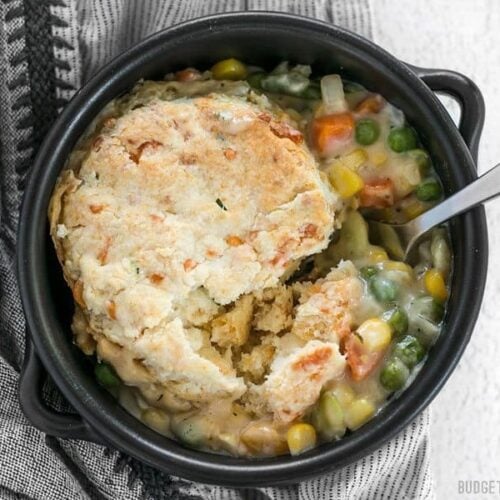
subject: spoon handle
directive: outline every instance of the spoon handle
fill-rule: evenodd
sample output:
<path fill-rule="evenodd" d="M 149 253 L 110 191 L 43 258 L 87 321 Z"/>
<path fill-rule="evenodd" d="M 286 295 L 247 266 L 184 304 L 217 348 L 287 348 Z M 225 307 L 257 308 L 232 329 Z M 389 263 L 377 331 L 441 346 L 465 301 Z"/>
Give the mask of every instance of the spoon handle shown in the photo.
<path fill-rule="evenodd" d="M 418 233 L 426 232 L 426 231 L 469 209 L 486 201 L 500 195 L 500 164 L 499 163 L 473 182 L 434 207 L 413 220 L 414 227 L 418 227 Z"/>

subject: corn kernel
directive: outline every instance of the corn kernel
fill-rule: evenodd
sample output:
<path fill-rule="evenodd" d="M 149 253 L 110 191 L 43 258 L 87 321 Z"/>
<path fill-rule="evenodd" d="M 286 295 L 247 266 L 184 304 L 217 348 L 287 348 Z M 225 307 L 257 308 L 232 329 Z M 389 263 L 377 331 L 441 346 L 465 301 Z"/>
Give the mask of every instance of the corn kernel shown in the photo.
<path fill-rule="evenodd" d="M 386 322 L 379 318 L 374 318 L 364 321 L 357 330 L 357 332 L 363 340 L 363 346 L 370 352 L 382 351 L 388 347 L 391 341 L 392 333 L 390 326 Z"/>
<path fill-rule="evenodd" d="M 305 423 L 297 423 L 290 427 L 287 432 L 287 441 L 290 452 L 293 455 L 297 455 L 306 451 L 314 447 L 317 441 L 316 432 L 312 425 Z"/>
<path fill-rule="evenodd" d="M 363 149 L 356 149 L 350 153 L 339 158 L 338 161 L 343 162 L 341 163 L 353 170 L 357 170 L 361 165 L 367 161 L 368 157 L 367 152 Z"/>
<path fill-rule="evenodd" d="M 247 69 L 245 65 L 241 62 L 234 58 L 230 58 L 225 60 L 220 61 L 214 65 L 211 69 L 212 73 L 214 79 L 219 80 L 242 80 L 246 78 L 247 73 Z"/>
<path fill-rule="evenodd" d="M 417 200 L 415 200 L 410 203 L 403 208 L 403 212 L 406 217 L 410 220 L 411 220 L 422 214 L 426 210 L 426 206 L 424 204 Z"/>
<path fill-rule="evenodd" d="M 433 268 L 425 272 L 424 279 L 424 284 L 427 291 L 436 301 L 442 303 L 446 301 L 448 294 L 443 276 L 438 270 Z"/>
<path fill-rule="evenodd" d="M 364 183 L 361 177 L 350 169 L 349 167 L 340 162 L 334 162 L 329 169 L 329 178 L 332 185 L 342 198 L 348 198 L 360 191 L 363 187 Z"/>
<path fill-rule="evenodd" d="M 145 424 L 149 427 L 162 434 L 168 433 L 169 429 L 169 419 L 168 415 L 164 412 L 156 408 L 148 408 L 142 412 L 141 417 Z"/>
<path fill-rule="evenodd" d="M 369 153 L 369 158 L 370 162 L 374 164 L 375 166 L 379 166 L 383 164 L 387 161 L 388 156 L 384 149 L 378 148 L 372 148 Z"/>
<path fill-rule="evenodd" d="M 413 271 L 412 267 L 407 264 L 403 262 L 397 261 L 389 260 L 385 262 L 384 261 L 383 266 L 382 266 L 384 270 L 397 271 L 407 273 L 413 275 Z"/>
<path fill-rule="evenodd" d="M 361 398 L 356 400 L 349 406 L 345 412 L 344 416 L 347 426 L 350 430 L 354 430 L 364 425 L 367 421 L 371 419 L 375 413 L 375 406 L 369 401 L 365 399 Z"/>
<path fill-rule="evenodd" d="M 272 422 L 264 421 L 257 421 L 248 425 L 241 434 L 241 440 L 253 453 L 262 455 L 271 453 L 274 454 L 284 454 L 289 450 L 284 436 L 280 433 L 278 431 Z"/>
<path fill-rule="evenodd" d="M 340 404 L 342 408 L 349 406 L 354 400 L 356 395 L 352 388 L 348 384 L 344 383 L 338 383 L 330 392 L 336 397 Z"/>
<path fill-rule="evenodd" d="M 404 277 L 405 282 L 411 283 L 415 279 L 413 268 L 404 262 L 389 260 L 382 263 L 383 270 L 393 272 L 401 273 Z"/>
<path fill-rule="evenodd" d="M 368 249 L 367 256 L 370 262 L 376 263 L 383 262 L 389 260 L 388 254 L 387 253 L 382 247 L 373 245 Z"/>

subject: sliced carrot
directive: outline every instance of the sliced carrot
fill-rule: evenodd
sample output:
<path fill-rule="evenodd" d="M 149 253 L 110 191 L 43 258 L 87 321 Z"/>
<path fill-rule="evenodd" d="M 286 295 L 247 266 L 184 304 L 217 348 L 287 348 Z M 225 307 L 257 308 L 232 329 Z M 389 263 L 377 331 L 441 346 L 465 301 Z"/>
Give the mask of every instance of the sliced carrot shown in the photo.
<path fill-rule="evenodd" d="M 109 117 L 105 119 L 103 123 L 104 127 L 109 128 L 111 128 L 115 126 L 117 121 L 117 119 L 113 117 Z"/>
<path fill-rule="evenodd" d="M 235 235 L 229 235 L 225 240 L 229 246 L 238 246 L 243 244 L 244 242 L 241 238 Z"/>
<path fill-rule="evenodd" d="M 83 296 L 83 283 L 81 280 L 77 280 L 74 284 L 72 290 L 73 296 L 75 301 L 80 307 L 85 308 L 86 306 Z"/>
<path fill-rule="evenodd" d="M 107 261 L 109 251 L 111 244 L 112 241 L 110 237 L 106 237 L 105 243 L 104 245 L 99 252 L 97 256 L 97 258 L 101 265 L 105 265 Z"/>
<path fill-rule="evenodd" d="M 154 273 L 149 276 L 149 281 L 150 279 L 151 283 L 158 285 L 159 284 L 164 280 L 165 276 L 163 273 Z"/>
<path fill-rule="evenodd" d="M 334 141 L 342 141 L 350 138 L 353 132 L 355 123 L 352 114 L 349 112 L 335 114 L 322 116 L 313 120 L 312 125 L 312 135 L 314 143 L 317 149 L 322 153 L 326 151 Z"/>
<path fill-rule="evenodd" d="M 289 139 L 296 144 L 302 143 L 303 139 L 303 134 L 288 124 L 284 122 L 280 122 L 270 121 L 270 127 L 271 131 L 279 138 L 285 138 Z"/>
<path fill-rule="evenodd" d="M 116 320 L 116 305 L 114 301 L 109 301 L 106 306 L 106 308 L 108 315 L 112 320 Z"/>
<path fill-rule="evenodd" d="M 304 239 L 305 238 L 312 238 L 316 236 L 317 236 L 318 226 L 314 224 L 310 223 L 309 223 L 304 226 L 300 228 L 300 232 Z"/>
<path fill-rule="evenodd" d="M 360 205 L 363 207 L 386 208 L 392 206 L 394 203 L 394 187 L 393 182 L 389 179 L 383 179 L 370 183 L 366 183 L 360 192 L 359 197 Z"/>
<path fill-rule="evenodd" d="M 196 267 L 197 267 L 198 263 L 192 259 L 186 259 L 183 264 L 184 269 L 187 273 Z"/>
<path fill-rule="evenodd" d="M 94 214 L 98 214 L 99 213 L 104 209 L 105 205 L 103 204 L 90 204 L 89 207 L 90 211 Z"/>
<path fill-rule="evenodd" d="M 198 80 L 201 78 L 201 74 L 198 70 L 191 68 L 186 68 L 186 69 L 179 71 L 175 73 L 175 79 L 182 82 Z"/>
<path fill-rule="evenodd" d="M 220 253 L 216 250 L 209 248 L 207 250 L 206 248 L 205 255 L 208 257 L 206 258 L 212 259 L 220 256 Z"/>
<path fill-rule="evenodd" d="M 101 146 L 104 140 L 102 136 L 98 136 L 93 142 L 92 146 L 93 150 L 97 152 L 100 151 Z"/>
<path fill-rule="evenodd" d="M 232 160 L 236 157 L 236 153 L 237 154 L 235 150 L 231 148 L 227 148 L 223 150 L 223 153 L 226 159 L 231 160 Z"/>
<path fill-rule="evenodd" d="M 382 97 L 377 94 L 375 94 L 368 97 L 359 103 L 355 111 L 361 114 L 376 113 L 380 112 L 383 107 L 385 103 Z"/>
<path fill-rule="evenodd" d="M 380 351 L 368 352 L 359 337 L 352 332 L 346 339 L 344 343 L 344 347 L 347 359 L 347 363 L 350 368 L 352 377 L 356 381 L 361 381 L 371 374 L 383 356 L 384 351 Z"/>

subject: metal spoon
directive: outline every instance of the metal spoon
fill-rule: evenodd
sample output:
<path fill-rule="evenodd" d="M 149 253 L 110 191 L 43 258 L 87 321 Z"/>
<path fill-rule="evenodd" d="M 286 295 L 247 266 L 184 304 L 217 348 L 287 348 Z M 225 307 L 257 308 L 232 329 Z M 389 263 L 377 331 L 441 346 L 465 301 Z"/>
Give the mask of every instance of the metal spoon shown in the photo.
<path fill-rule="evenodd" d="M 391 241 L 389 250 L 395 258 L 406 261 L 411 260 L 413 252 L 423 235 L 436 226 L 490 199 L 500 195 L 500 163 L 473 182 L 434 207 L 408 222 L 403 224 L 391 224 L 370 220 L 370 232 L 380 239 Z"/>

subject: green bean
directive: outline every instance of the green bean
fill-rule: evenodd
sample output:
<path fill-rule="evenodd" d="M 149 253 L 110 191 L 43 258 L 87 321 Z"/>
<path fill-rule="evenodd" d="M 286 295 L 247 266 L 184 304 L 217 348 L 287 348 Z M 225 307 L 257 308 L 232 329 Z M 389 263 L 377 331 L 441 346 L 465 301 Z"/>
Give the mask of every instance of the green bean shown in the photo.
<path fill-rule="evenodd" d="M 439 323 L 442 319 L 444 314 L 444 309 L 442 305 L 437 302 L 431 297 L 427 295 L 424 295 L 413 300 L 410 304 L 410 316 L 418 316 L 423 317 L 435 323 Z"/>
<path fill-rule="evenodd" d="M 435 341 L 439 333 L 439 324 L 444 314 L 444 307 L 438 303 L 430 296 L 423 296 L 414 300 L 410 303 L 408 312 L 409 318 L 409 327 L 413 334 L 420 342 L 426 348 L 431 346 Z"/>
<path fill-rule="evenodd" d="M 368 226 L 362 215 L 357 211 L 353 210 L 348 212 L 340 231 L 339 240 L 335 243 L 331 244 L 326 253 L 327 253 L 331 263 L 330 267 L 334 266 L 341 260 L 354 260 L 362 258 L 366 256 L 367 250 L 369 245 L 368 234 Z M 321 256 L 325 254 L 317 254 Z"/>
<path fill-rule="evenodd" d="M 390 148 L 394 151 L 399 153 L 417 148 L 417 137 L 415 131 L 411 128 L 406 126 L 402 127 L 393 128 L 390 132 L 388 137 L 388 141 Z"/>
<path fill-rule="evenodd" d="M 419 341 L 425 348 L 429 348 L 433 345 L 437 338 L 439 334 L 439 326 L 431 321 L 423 317 L 417 317 L 410 321 L 410 325 L 412 333 Z"/>
<path fill-rule="evenodd" d="M 324 392 L 321 396 L 319 401 L 312 415 L 312 423 L 318 432 L 326 438 L 330 439 L 342 436 L 345 432 L 344 414 L 339 402 L 333 394 L 329 392 Z"/>
<path fill-rule="evenodd" d="M 425 356 L 426 351 L 418 339 L 411 335 L 407 335 L 396 344 L 394 348 L 393 355 L 399 359 L 410 369 L 417 365 Z"/>
<path fill-rule="evenodd" d="M 442 228 L 438 228 L 433 231 L 431 242 L 430 251 L 432 258 L 432 265 L 445 276 L 447 276 L 449 272 L 451 263 L 451 253 L 447 241 L 446 229 Z"/>
<path fill-rule="evenodd" d="M 119 387 L 120 383 L 120 380 L 112 366 L 104 362 L 101 362 L 96 365 L 95 364 L 94 373 L 98 382 L 103 386 L 109 389 Z"/>
<path fill-rule="evenodd" d="M 396 260 L 404 260 L 404 253 L 400 239 L 394 228 L 385 225 L 381 225 L 374 223 L 369 223 L 370 231 L 370 235 L 374 243 L 381 245 L 388 253 L 390 257 Z"/>
<path fill-rule="evenodd" d="M 320 403 L 320 409 L 323 414 L 328 425 L 334 428 L 338 428 L 343 426 L 343 412 L 341 407 L 336 397 L 332 393 L 328 392 L 324 392 L 321 398 Z"/>
<path fill-rule="evenodd" d="M 403 388 L 409 376 L 409 370 L 401 360 L 395 357 L 390 357 L 384 366 L 380 374 L 380 381 L 383 387 L 388 391 L 393 392 Z"/>

